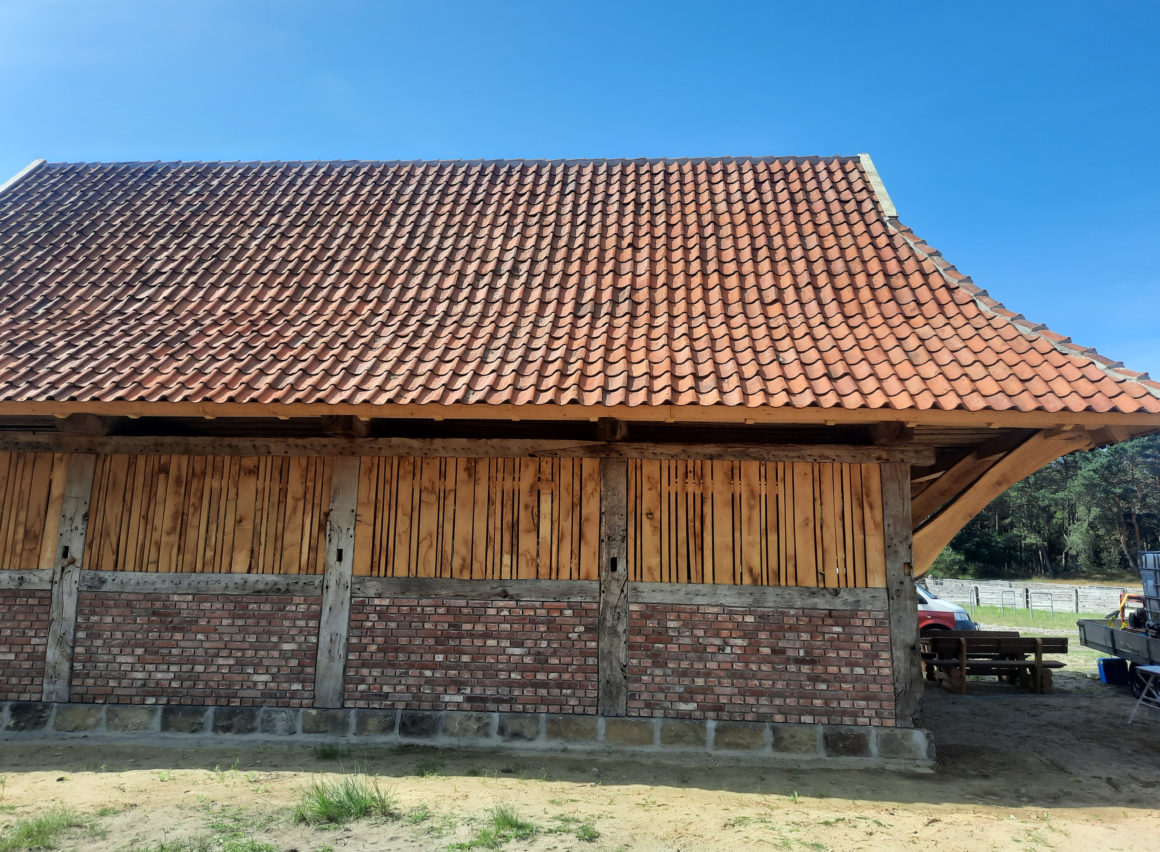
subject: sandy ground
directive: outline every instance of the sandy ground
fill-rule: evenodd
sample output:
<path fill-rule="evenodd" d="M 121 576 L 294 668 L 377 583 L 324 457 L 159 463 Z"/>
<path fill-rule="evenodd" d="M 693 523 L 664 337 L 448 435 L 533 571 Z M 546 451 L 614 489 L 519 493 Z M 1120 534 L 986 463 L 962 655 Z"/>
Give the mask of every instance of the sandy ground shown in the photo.
<path fill-rule="evenodd" d="M 343 768 L 379 774 L 405 810 L 427 809 L 432 815 L 420 821 L 364 822 L 337 830 L 295 826 L 290 811 L 309 779 L 340 768 L 304 746 L 188 749 L 87 744 L 0 744 L 0 826 L 64 805 L 92 814 L 99 830 L 66 839 L 62 848 L 102 850 L 140 849 L 218 832 L 225 825 L 285 850 L 443 849 L 474 837 L 491 807 L 506 803 L 545 831 L 529 841 L 510 842 L 505 849 L 729 850 L 733 849 L 874 850 L 935 846 L 943 850 L 1136 850 L 1154 847 L 1160 834 L 1160 717 L 1152 713 L 1125 725 L 1133 701 L 1128 693 L 1074 673 L 1059 672 L 1054 694 L 1039 696 L 996 685 L 974 683 L 965 697 L 928 689 L 924 724 L 935 733 L 939 754 L 936 773 L 779 768 L 706 759 L 680 765 L 577 756 L 513 756 L 501 753 L 416 750 L 361 750 L 342 758 Z M 574 835 L 579 824 L 589 823 L 600 835 L 588 843 Z"/>

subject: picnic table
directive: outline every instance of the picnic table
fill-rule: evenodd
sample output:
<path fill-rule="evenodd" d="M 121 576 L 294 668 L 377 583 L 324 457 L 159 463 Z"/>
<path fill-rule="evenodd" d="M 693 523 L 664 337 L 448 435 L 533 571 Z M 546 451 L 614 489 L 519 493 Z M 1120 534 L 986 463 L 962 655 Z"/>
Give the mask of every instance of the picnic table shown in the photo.
<path fill-rule="evenodd" d="M 968 675 L 995 676 L 1004 681 L 1019 684 L 1035 693 L 1050 693 L 1052 689 L 1052 670 L 1066 665 L 1062 661 L 1047 659 L 1044 655 L 1067 653 L 1067 637 L 1023 637 L 1014 631 L 941 631 L 921 639 L 922 655 L 927 679 L 938 682 L 946 688 L 961 694 L 966 692 Z"/>

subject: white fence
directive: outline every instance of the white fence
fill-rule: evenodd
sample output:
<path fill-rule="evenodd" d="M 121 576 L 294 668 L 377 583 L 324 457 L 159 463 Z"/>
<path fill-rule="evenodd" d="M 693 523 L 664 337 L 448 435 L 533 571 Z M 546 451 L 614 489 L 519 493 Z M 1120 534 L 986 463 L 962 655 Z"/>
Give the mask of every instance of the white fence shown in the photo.
<path fill-rule="evenodd" d="M 1125 592 L 1139 592 L 1139 588 L 1099 585 L 1085 585 L 1030 583 L 994 580 L 982 581 L 937 578 L 926 578 L 924 584 L 939 597 L 963 606 L 987 605 L 1070 613 L 1083 612 L 1104 614 L 1118 608 L 1120 593 Z"/>

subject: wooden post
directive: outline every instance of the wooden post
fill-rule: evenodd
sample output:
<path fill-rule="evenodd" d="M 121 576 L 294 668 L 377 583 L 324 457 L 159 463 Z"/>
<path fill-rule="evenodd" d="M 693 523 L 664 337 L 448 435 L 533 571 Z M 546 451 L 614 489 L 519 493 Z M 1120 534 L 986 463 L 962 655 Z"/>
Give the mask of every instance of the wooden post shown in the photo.
<path fill-rule="evenodd" d="M 627 491 L 628 465 L 626 460 L 607 458 L 601 460 L 600 539 L 600 557 L 599 572 L 600 594 L 598 624 L 598 713 L 607 716 L 624 716 L 627 712 L 628 606 L 627 521 Z"/>
<path fill-rule="evenodd" d="M 325 573 L 323 583 L 316 666 L 314 705 L 320 708 L 339 708 L 343 706 L 345 665 L 346 661 L 351 597 L 353 554 L 360 461 L 358 457 L 335 458 L 327 525 L 327 543 Z"/>
<path fill-rule="evenodd" d="M 79 582 L 83 559 L 96 456 L 88 454 L 75 454 L 68 458 L 64 495 L 52 571 L 50 622 L 46 652 L 42 699 L 46 702 L 69 702 L 70 694 Z"/>
<path fill-rule="evenodd" d="M 910 480 L 909 465 L 902 463 L 885 463 L 881 468 L 883 499 L 883 518 L 886 564 L 886 578 L 897 725 L 907 727 L 914 726 L 922 698 L 922 679 L 919 648 L 919 634 L 917 612 L 917 594 L 914 586 L 912 558 Z"/>

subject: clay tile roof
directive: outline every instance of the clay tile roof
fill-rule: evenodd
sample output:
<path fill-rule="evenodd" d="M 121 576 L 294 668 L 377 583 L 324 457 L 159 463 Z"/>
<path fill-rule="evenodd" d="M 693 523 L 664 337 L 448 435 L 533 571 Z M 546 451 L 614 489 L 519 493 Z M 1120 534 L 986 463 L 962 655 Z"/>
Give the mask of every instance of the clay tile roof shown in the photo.
<path fill-rule="evenodd" d="M 867 157 L 574 161 L 38 164 L 0 190 L 0 403 L 101 402 L 639 405 L 1160 413 L 1160 385 L 1005 309 L 900 223 Z"/>

